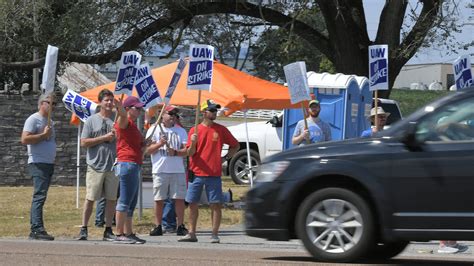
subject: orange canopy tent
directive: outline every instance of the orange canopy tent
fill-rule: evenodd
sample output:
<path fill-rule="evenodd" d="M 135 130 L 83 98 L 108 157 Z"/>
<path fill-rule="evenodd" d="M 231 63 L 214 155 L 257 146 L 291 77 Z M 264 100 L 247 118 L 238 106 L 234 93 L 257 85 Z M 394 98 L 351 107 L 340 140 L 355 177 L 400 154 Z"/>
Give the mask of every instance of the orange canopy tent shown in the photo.
<path fill-rule="evenodd" d="M 213 72 L 213 77 L 211 91 L 202 91 L 201 99 L 211 99 L 227 108 L 226 115 L 242 109 L 275 109 L 298 108 L 298 106 L 290 104 L 290 96 L 287 87 L 255 77 L 220 63 L 214 61 Z M 188 65 L 187 65 L 172 97 L 170 103 L 175 105 L 188 106 L 194 106 L 197 104 L 198 90 L 187 90 L 187 81 Z M 152 70 L 153 77 L 160 91 L 160 95 L 164 97 L 172 77 L 176 69 L 178 62 L 175 62 Z M 113 91 L 115 87 L 115 81 L 80 93 L 85 97 L 97 102 L 98 93 L 105 88 Z M 71 122 L 77 125 L 78 119 L 73 117 Z M 132 94 L 136 95 L 135 89 Z"/>

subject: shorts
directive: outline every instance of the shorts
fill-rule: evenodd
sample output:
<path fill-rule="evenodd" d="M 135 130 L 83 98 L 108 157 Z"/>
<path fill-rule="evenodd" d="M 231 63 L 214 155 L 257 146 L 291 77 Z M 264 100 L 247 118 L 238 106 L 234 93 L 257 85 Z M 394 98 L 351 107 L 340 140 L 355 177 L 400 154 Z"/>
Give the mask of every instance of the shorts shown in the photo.
<path fill-rule="evenodd" d="M 92 167 L 88 166 L 86 176 L 86 199 L 90 201 L 96 201 L 104 197 L 108 200 L 116 200 L 119 182 L 118 178 L 113 171 L 99 172 L 95 171 Z"/>
<path fill-rule="evenodd" d="M 184 173 L 161 173 L 157 174 L 153 174 L 153 193 L 155 201 L 160 200 L 166 200 L 167 198 L 176 199 L 184 199 L 186 195 L 186 178 Z"/>
<path fill-rule="evenodd" d="M 207 197 L 209 204 L 223 204 L 222 181 L 220 176 L 209 176 L 205 177 L 199 176 L 195 176 L 194 180 L 188 184 L 188 188 L 185 200 L 189 203 L 198 203 L 200 200 L 203 188 L 204 187 Z"/>

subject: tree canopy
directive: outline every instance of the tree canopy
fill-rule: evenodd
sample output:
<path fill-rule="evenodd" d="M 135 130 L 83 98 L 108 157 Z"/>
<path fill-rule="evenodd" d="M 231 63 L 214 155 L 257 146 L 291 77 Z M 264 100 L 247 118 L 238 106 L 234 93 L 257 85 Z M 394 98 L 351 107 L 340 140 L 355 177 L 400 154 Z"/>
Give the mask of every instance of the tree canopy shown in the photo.
<path fill-rule="evenodd" d="M 290 47 L 294 45 L 304 45 L 308 49 L 318 51 L 333 64 L 337 72 L 367 76 L 368 72 L 368 46 L 374 44 L 389 44 L 389 82 L 391 87 L 401 69 L 420 47 L 431 44 L 439 37 L 444 42 L 457 27 L 455 11 L 459 1 L 427 0 L 412 1 L 404 0 L 396 1 L 386 0 L 381 13 L 376 38 L 371 40 L 368 34 L 364 7 L 361 0 L 275 2 L 269 1 L 149 1 L 74 1 L 70 0 L 6 1 L 2 0 L 0 6 L 0 71 L 3 76 L 9 71 L 29 70 L 44 65 L 44 52 L 48 43 L 60 48 L 59 60 L 83 63 L 102 64 L 118 61 L 122 52 L 130 50 L 145 51 L 157 45 L 172 47 L 172 51 L 182 42 L 183 32 L 187 27 L 200 25 L 195 30 L 203 42 L 213 33 L 213 29 L 198 20 L 204 16 L 220 14 L 216 19 L 224 19 L 220 21 L 225 24 L 226 13 L 242 17 L 242 22 L 258 23 L 271 27 L 275 34 L 285 34 Z M 33 48 L 37 48 L 40 53 L 39 59 L 33 60 Z M 387 91 L 383 96 L 387 97 L 391 91 Z M 246 36 L 255 33 L 249 30 Z M 276 26 L 285 33 L 278 32 Z"/>

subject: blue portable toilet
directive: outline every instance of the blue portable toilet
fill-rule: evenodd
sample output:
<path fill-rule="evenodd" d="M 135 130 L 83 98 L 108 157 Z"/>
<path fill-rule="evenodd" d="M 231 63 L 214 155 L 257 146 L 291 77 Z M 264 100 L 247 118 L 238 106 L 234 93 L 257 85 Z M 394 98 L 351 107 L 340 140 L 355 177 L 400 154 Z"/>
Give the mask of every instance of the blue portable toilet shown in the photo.
<path fill-rule="evenodd" d="M 362 76 L 354 76 L 357 82 L 360 89 L 360 97 L 358 115 L 358 125 L 357 127 L 358 137 L 364 130 L 368 129 L 371 125 L 369 118 L 371 108 L 372 104 L 372 93 L 370 90 L 369 82 L 367 78 Z"/>
<path fill-rule="evenodd" d="M 357 137 L 357 133 L 358 113 L 360 97 L 359 87 L 355 78 L 351 75 L 322 73 L 308 72 L 307 75 L 310 92 L 314 94 L 317 100 L 320 102 L 321 108 L 320 118 L 324 121 L 330 124 L 331 130 L 332 140 L 340 140 L 350 138 Z M 301 108 L 297 109 L 287 109 L 284 111 L 283 128 L 283 149 L 288 149 L 294 146 L 291 141 L 297 122 L 303 118 L 303 114 Z"/>

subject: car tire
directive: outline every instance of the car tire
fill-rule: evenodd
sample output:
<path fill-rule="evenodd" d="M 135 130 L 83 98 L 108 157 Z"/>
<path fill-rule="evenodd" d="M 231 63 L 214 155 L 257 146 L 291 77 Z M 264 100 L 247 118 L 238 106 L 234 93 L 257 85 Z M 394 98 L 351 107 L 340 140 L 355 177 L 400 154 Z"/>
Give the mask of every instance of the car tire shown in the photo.
<path fill-rule="evenodd" d="M 229 172 L 231 177 L 235 184 L 248 184 L 249 182 L 248 170 L 246 169 L 248 166 L 247 149 L 242 149 L 237 152 L 231 159 L 229 163 Z M 253 150 L 250 151 L 253 175 L 254 180 L 255 179 L 257 166 L 260 165 L 260 161 L 259 156 L 257 152 Z"/>
<path fill-rule="evenodd" d="M 318 260 L 337 262 L 342 262 L 353 261 L 357 259 L 364 258 L 374 245 L 375 234 L 373 216 L 371 211 L 365 200 L 354 192 L 341 188 L 326 188 L 314 192 L 304 199 L 297 212 L 295 227 L 297 235 L 302 241 L 307 250 Z"/>
<path fill-rule="evenodd" d="M 410 241 L 395 241 L 393 242 L 383 243 L 379 243 L 375 245 L 371 253 L 366 257 L 369 259 L 382 260 L 389 259 L 396 256 L 402 252 L 408 245 Z"/>

